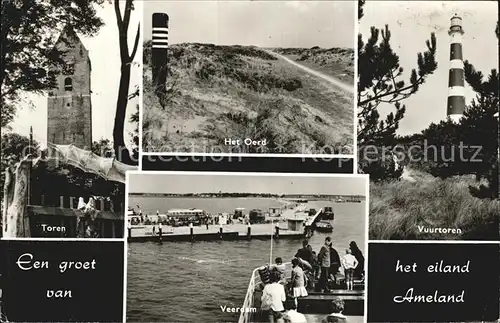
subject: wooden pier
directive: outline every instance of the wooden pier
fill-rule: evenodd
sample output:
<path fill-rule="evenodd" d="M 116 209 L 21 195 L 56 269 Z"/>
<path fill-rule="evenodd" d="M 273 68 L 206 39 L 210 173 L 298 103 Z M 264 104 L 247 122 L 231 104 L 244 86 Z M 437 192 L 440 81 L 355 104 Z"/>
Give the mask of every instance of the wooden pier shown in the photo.
<path fill-rule="evenodd" d="M 221 226 L 217 225 L 209 225 L 208 230 L 205 225 L 192 227 L 173 227 L 162 225 L 162 232 L 161 241 L 210 241 L 223 240 L 227 241 L 259 239 L 260 240 L 270 240 L 272 235 L 274 239 L 303 239 L 304 235 L 303 231 L 294 231 L 284 228 L 281 222 L 278 231 L 276 228 L 277 223 L 271 224 L 255 224 L 250 226 L 250 232 L 247 224 L 230 224 Z M 158 229 L 158 225 L 155 226 L 155 233 L 152 232 L 153 225 L 135 226 L 129 227 L 129 231 L 128 242 L 137 242 L 160 241 Z"/>

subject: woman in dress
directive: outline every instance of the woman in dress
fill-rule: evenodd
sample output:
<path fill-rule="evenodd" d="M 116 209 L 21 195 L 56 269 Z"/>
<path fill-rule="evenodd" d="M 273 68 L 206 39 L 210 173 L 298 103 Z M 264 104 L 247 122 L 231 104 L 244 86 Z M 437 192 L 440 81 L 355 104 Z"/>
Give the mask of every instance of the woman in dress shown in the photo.
<path fill-rule="evenodd" d="M 308 296 L 307 289 L 306 291 L 305 284 L 305 275 L 303 270 L 299 264 L 300 264 L 300 260 L 297 258 L 293 258 L 292 261 L 292 274 L 291 278 L 292 286 L 292 294 L 295 300 L 296 307 L 297 305 L 297 298 L 300 297 L 304 297 Z"/>

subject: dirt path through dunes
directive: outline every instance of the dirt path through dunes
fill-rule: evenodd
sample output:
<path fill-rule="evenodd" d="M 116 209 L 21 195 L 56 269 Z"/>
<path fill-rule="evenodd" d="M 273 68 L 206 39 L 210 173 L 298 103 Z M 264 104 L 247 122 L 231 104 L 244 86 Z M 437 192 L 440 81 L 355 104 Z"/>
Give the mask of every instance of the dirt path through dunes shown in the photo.
<path fill-rule="evenodd" d="M 323 79 L 337 87 L 342 90 L 350 94 L 354 94 L 354 86 L 343 82 L 335 78 L 314 70 L 298 63 L 280 54 L 268 50 L 264 50 L 268 53 L 284 60 L 291 64 L 292 64 L 301 69 L 313 75 Z"/>

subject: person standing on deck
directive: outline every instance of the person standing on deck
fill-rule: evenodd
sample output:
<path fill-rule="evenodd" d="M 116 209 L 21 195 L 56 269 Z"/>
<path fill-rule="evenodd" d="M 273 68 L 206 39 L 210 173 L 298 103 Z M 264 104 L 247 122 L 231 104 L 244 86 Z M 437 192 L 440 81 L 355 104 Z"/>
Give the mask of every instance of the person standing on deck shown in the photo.
<path fill-rule="evenodd" d="M 303 248 L 299 249 L 295 255 L 295 257 L 298 257 L 312 264 L 312 247 L 309 245 L 308 240 L 303 240 Z"/>
<path fill-rule="evenodd" d="M 338 252 L 333 248 L 332 243 L 329 248 L 330 252 L 330 269 L 329 273 L 332 277 L 335 284 L 337 283 L 336 276 L 341 266 L 341 261 Z"/>
<path fill-rule="evenodd" d="M 353 290 L 354 279 L 353 274 L 355 269 L 359 264 L 356 258 L 351 254 L 351 250 L 350 249 L 346 249 L 346 255 L 342 257 L 342 264 L 344 268 L 345 276 L 348 291 L 349 290 Z"/>
<path fill-rule="evenodd" d="M 270 283 L 266 284 L 262 292 L 261 303 L 261 309 L 264 313 L 265 317 L 268 317 L 268 322 L 273 323 L 277 322 L 282 317 L 282 313 L 284 310 L 283 304 L 286 300 L 286 295 L 285 290 L 283 285 L 279 283 L 280 279 L 279 274 L 275 271 L 270 272 Z"/>
<path fill-rule="evenodd" d="M 325 292 L 329 292 L 328 280 L 329 276 L 330 260 L 330 246 L 332 245 L 331 238 L 327 237 L 325 240 L 325 245 L 321 249 L 318 255 L 318 260 L 320 264 L 320 268 L 321 274 L 320 272 L 319 286 L 320 290 Z"/>
<path fill-rule="evenodd" d="M 313 251 L 312 254 L 312 262 L 311 264 L 313 268 L 313 278 L 315 279 L 311 280 L 314 282 L 317 279 L 319 279 L 319 274 L 320 268 L 318 260 L 318 257 L 315 251 Z"/>
<path fill-rule="evenodd" d="M 305 287 L 305 274 L 302 268 L 299 266 L 300 262 L 298 258 L 292 258 L 292 274 L 291 278 L 292 288 L 292 294 L 294 298 L 295 306 L 299 306 L 298 305 L 297 297 L 304 297 L 309 296 Z"/>
<path fill-rule="evenodd" d="M 306 276 L 305 275 L 306 281 L 306 287 L 310 286 L 313 287 L 314 285 L 315 275 L 316 271 L 315 270 L 315 266 L 312 248 L 309 244 L 307 239 L 305 239 L 302 243 L 303 247 L 297 251 L 297 252 L 294 257 L 299 258 L 307 262 L 313 267 L 309 269 L 302 265 L 304 264 L 299 264 L 304 271 Z"/>
<path fill-rule="evenodd" d="M 359 264 L 358 265 L 355 269 L 354 272 L 354 277 L 362 279 L 364 276 L 364 265 L 365 259 L 362 252 L 361 251 L 358 247 L 355 241 L 351 241 L 349 245 L 350 251 L 351 249 L 351 254 L 356 258 Z"/>
<path fill-rule="evenodd" d="M 285 273 L 286 268 L 285 265 L 284 265 L 281 257 L 277 257 L 275 260 L 275 265 L 273 266 L 273 270 L 277 272 L 279 275 L 280 279 L 280 283 L 285 282 L 286 284 Z"/>

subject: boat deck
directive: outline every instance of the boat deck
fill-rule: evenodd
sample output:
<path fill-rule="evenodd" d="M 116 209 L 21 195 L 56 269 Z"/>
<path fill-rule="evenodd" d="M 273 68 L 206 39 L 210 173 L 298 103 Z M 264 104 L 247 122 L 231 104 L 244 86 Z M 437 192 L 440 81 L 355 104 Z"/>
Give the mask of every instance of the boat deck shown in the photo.
<path fill-rule="evenodd" d="M 309 295 L 303 300 L 332 300 L 335 298 L 340 298 L 346 301 L 353 301 L 364 300 L 364 290 L 345 290 L 337 289 L 335 290 L 331 290 L 330 293 L 309 292 Z"/>

